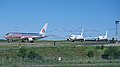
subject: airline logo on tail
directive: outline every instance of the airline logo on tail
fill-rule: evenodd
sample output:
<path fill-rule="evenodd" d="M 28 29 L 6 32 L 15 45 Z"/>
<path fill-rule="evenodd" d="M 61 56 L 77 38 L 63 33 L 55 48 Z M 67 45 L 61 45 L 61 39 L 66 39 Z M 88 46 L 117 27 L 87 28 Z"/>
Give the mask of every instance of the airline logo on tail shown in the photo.
<path fill-rule="evenodd" d="M 45 33 L 45 29 L 43 29 L 42 32 Z"/>
<path fill-rule="evenodd" d="M 45 35 L 47 29 L 48 23 L 46 23 L 41 30 L 39 34 L 44 35 Z"/>

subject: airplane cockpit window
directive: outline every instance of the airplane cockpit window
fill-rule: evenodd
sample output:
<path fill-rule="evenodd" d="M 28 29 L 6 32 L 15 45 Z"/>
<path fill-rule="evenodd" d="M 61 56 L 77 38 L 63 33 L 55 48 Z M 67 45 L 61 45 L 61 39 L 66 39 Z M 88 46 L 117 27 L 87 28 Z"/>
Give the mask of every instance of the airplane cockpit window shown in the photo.
<path fill-rule="evenodd" d="M 8 35 L 9 35 L 9 33 L 5 34 Z"/>
<path fill-rule="evenodd" d="M 74 37 L 72 34 L 70 37 Z"/>
<path fill-rule="evenodd" d="M 9 33 L 8 33 L 5 35 L 13 35 Z"/>

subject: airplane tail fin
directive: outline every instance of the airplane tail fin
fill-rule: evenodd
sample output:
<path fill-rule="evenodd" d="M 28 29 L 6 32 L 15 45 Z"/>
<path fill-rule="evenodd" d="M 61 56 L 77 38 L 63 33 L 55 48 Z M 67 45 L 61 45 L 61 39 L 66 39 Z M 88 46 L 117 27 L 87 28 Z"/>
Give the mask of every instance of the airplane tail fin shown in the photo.
<path fill-rule="evenodd" d="M 83 36 L 83 30 L 85 29 L 82 29 L 81 36 Z"/>
<path fill-rule="evenodd" d="M 107 37 L 108 31 L 106 31 L 105 37 Z"/>
<path fill-rule="evenodd" d="M 46 23 L 43 27 L 39 33 L 39 34 L 44 35 L 45 35 L 47 29 L 48 23 Z"/>

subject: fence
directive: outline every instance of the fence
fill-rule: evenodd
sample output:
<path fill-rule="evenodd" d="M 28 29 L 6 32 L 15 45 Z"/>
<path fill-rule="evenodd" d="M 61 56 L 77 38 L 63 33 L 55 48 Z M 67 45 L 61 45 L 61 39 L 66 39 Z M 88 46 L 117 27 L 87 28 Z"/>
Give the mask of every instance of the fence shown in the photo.
<path fill-rule="evenodd" d="M 113 65 L 117 64 L 118 65 L 119 64 L 120 66 L 119 62 L 120 64 L 120 59 L 114 59 L 110 60 L 99 58 L 87 58 L 73 57 L 75 58 L 71 57 L 61 57 L 61 59 L 60 61 L 58 57 L 46 57 L 43 59 L 33 59 L 25 58 L 15 57 L 13 58 L 0 58 L 0 67 L 23 67 L 35 65 L 71 65 L 72 64 L 76 65 L 80 64 L 78 65 L 89 64 L 103 64 L 104 62 L 104 64 L 109 66 L 110 63 L 113 63 Z"/>

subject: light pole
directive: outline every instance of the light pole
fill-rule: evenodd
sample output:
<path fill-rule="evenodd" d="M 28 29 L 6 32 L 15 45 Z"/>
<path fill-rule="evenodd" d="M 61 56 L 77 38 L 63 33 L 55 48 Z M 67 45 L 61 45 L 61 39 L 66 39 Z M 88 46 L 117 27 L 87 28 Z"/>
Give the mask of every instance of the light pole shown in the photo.
<path fill-rule="evenodd" d="M 118 43 L 118 25 L 119 21 L 115 21 L 116 27 L 116 43 Z"/>

